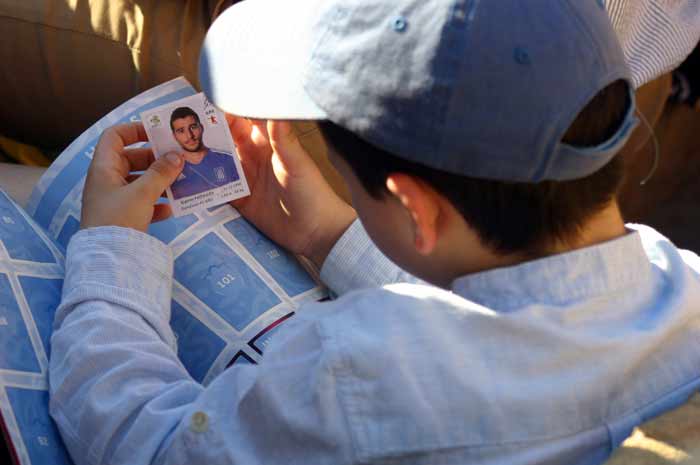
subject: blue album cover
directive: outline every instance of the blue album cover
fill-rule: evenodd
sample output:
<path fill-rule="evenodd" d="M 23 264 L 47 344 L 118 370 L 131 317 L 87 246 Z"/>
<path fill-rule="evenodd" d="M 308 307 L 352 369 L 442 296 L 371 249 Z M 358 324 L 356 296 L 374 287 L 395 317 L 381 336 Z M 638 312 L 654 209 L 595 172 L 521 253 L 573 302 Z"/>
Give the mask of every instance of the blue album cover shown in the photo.
<path fill-rule="evenodd" d="M 201 383 L 203 382 L 209 370 L 227 343 L 203 323 L 197 319 L 178 303 L 174 302 L 172 306 L 171 324 L 177 339 L 178 347 L 178 356 L 183 363 L 193 379 Z"/>
<path fill-rule="evenodd" d="M 270 240 L 242 217 L 225 224 L 226 228 L 256 259 L 285 291 L 289 296 L 293 297 L 313 289 L 317 286 L 315 282 L 292 255 Z"/>
<path fill-rule="evenodd" d="M 60 301 L 64 269 L 61 249 L 47 238 L 45 234 L 10 198 L 0 191 L 0 414 L 13 448 L 22 465 L 47 463 L 66 464 L 70 462 L 48 412 L 48 382 L 47 378 L 49 343 L 54 313 Z"/>
<path fill-rule="evenodd" d="M 219 309 L 218 313 L 236 329 L 241 330 L 267 310 L 279 304 L 281 300 L 249 266 L 218 236 L 212 233 L 204 237 L 178 258 L 175 263 L 175 278 L 179 282 L 209 307 Z M 200 257 L 211 257 L 205 261 Z"/>
<path fill-rule="evenodd" d="M 72 464 L 58 431 L 46 408 L 49 400 L 48 392 L 44 390 L 7 387 L 5 389 L 16 420 L 26 453 L 31 463 L 36 464 L 68 465 Z"/>
<path fill-rule="evenodd" d="M 35 324 L 41 338 L 43 348 L 48 357 L 50 350 L 50 339 L 54 315 L 58 301 L 60 302 L 63 280 L 56 278 L 51 279 L 42 277 L 24 276 L 18 276 L 19 281 L 24 295 Z"/>
<path fill-rule="evenodd" d="M 41 368 L 30 337 L 27 325 L 12 289 L 7 274 L 0 274 L 0 301 L 2 305 L 0 309 L 0 369 L 7 370 L 41 373 Z"/>
<path fill-rule="evenodd" d="M 17 260 L 51 263 L 55 263 L 55 257 L 41 239 L 37 232 L 30 226 L 27 220 L 14 205 L 9 199 L 6 194 L 0 191 L 0 234 L 6 253 L 11 258 Z"/>

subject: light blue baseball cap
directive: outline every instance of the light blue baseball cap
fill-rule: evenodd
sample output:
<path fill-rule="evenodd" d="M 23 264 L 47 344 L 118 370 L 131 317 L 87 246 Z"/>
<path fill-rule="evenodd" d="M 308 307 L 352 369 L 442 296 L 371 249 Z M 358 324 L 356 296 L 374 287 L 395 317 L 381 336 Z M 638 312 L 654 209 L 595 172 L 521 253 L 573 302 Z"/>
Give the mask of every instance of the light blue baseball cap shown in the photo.
<path fill-rule="evenodd" d="M 209 29 L 200 56 L 200 82 L 210 101 L 229 113 L 253 118 L 331 120 L 372 144 L 405 159 L 459 175 L 515 182 L 538 182 L 544 180 L 570 180 L 590 175 L 605 165 L 625 144 L 637 124 L 631 74 L 602 0 L 247 0 L 226 10 Z M 564 134 L 587 103 L 606 86 L 620 79 L 629 83 L 630 103 L 625 119 L 611 139 L 594 147 L 577 147 L 561 142 Z"/>

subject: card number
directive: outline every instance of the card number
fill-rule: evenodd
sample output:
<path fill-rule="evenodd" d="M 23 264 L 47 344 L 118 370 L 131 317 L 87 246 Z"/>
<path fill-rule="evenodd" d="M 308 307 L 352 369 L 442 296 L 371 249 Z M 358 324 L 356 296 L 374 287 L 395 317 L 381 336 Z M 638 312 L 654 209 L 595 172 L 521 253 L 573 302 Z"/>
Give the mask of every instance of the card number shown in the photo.
<path fill-rule="evenodd" d="M 217 280 L 217 285 L 222 289 L 233 282 L 236 278 L 229 273 L 230 274 L 226 274 L 223 278 L 218 281 Z"/>

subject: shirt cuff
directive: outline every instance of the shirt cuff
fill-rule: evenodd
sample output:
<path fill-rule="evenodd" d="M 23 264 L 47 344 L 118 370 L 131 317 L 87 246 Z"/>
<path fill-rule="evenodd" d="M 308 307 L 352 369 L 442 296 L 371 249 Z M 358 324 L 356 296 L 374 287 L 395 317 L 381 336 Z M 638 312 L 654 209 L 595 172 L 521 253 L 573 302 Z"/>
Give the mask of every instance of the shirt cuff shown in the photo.
<path fill-rule="evenodd" d="M 157 321 L 169 321 L 173 271 L 173 257 L 170 248 L 159 240 L 144 233 L 132 229 L 110 226 L 85 229 L 80 231 L 73 236 L 68 246 L 66 257 L 66 272 L 63 290 L 63 304 L 71 302 L 76 304 L 88 300 L 102 300 L 136 310 L 149 321 L 152 317 Z"/>
<path fill-rule="evenodd" d="M 321 279 L 337 296 L 353 290 L 376 287 L 402 281 L 410 276 L 387 258 L 374 244 L 367 234 L 359 219 L 354 221 L 332 248 L 321 269 Z"/>

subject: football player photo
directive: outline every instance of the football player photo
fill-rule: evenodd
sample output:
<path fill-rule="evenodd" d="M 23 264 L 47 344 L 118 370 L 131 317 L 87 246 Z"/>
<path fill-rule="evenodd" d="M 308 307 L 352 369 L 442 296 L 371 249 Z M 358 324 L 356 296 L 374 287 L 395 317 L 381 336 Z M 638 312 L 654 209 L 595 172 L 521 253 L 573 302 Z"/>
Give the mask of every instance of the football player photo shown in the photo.
<path fill-rule="evenodd" d="M 173 207 L 174 215 L 180 216 L 202 208 L 209 208 L 248 195 L 249 192 L 224 115 L 206 100 L 203 94 L 198 94 L 143 113 L 142 120 L 156 157 L 160 157 L 169 152 L 176 152 L 184 158 L 184 166 L 177 180 L 172 184 L 167 193 Z"/>

